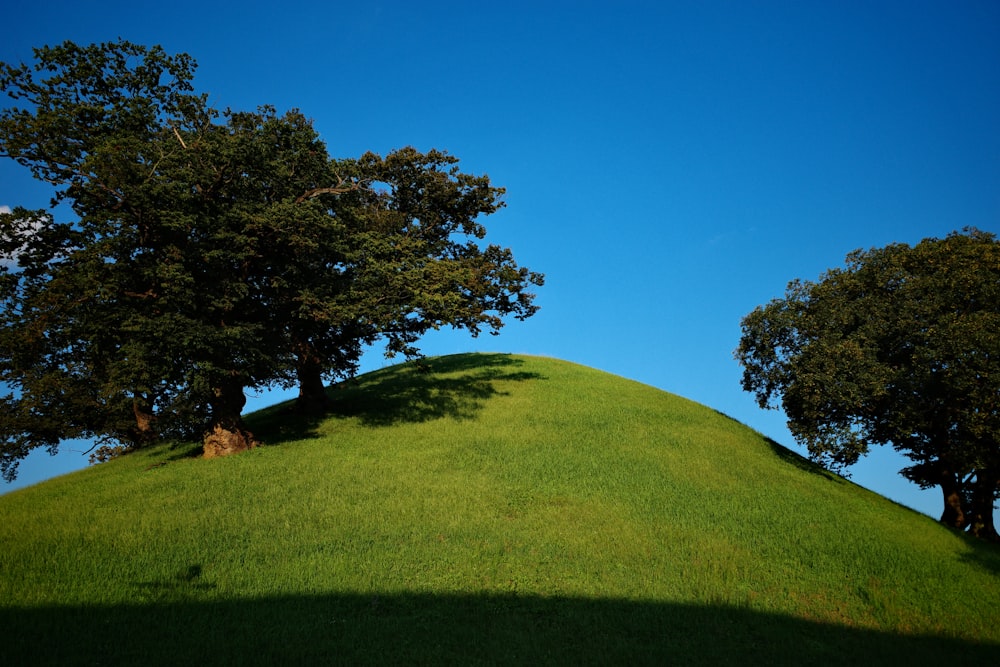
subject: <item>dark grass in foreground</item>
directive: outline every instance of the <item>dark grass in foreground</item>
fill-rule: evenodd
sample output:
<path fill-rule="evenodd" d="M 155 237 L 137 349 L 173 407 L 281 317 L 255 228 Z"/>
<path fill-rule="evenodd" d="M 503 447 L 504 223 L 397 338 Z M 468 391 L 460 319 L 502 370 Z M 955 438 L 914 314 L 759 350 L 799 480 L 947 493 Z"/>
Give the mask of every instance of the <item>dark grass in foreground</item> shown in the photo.
<path fill-rule="evenodd" d="M 5 634 L 4 664 L 108 665 L 115 664 L 162 666 L 217 664 L 248 665 L 326 664 L 371 665 L 745 665 L 997 665 L 998 647 L 932 636 L 915 636 L 855 628 L 751 610 L 705 604 L 504 595 L 337 595 L 329 594 L 208 602 L 182 602 L 104 607 L 63 607 L 0 611 Z"/>
<path fill-rule="evenodd" d="M 428 373 L 411 363 L 370 374 L 332 390 L 338 408 L 328 419 L 305 420 L 279 405 L 251 417 L 252 426 L 270 445 L 236 457 L 209 461 L 190 457 L 191 445 L 164 446 L 0 497 L 0 664 L 265 664 L 286 663 L 397 664 L 1000 664 L 1000 549 L 977 543 L 829 473 L 713 410 L 646 386 L 561 361 L 504 355 L 460 355 L 431 360 Z"/>

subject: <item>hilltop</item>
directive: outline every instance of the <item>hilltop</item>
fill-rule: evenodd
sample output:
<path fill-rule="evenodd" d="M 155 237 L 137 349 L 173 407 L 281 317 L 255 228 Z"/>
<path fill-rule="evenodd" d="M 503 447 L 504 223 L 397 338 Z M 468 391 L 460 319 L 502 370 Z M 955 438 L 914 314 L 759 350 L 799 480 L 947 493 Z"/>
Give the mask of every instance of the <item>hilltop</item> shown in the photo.
<path fill-rule="evenodd" d="M 248 416 L 248 424 L 267 446 L 224 459 L 200 460 L 191 444 L 166 444 L 0 497 L 0 662 L 7 664 L 359 663 L 738 664 L 986 664 L 1000 660 L 1000 550 L 947 530 L 930 519 L 832 474 L 712 409 L 645 385 L 559 360 L 499 354 L 439 357 L 369 373 L 330 389 L 336 410 L 325 419 L 304 419 L 285 403 Z"/>

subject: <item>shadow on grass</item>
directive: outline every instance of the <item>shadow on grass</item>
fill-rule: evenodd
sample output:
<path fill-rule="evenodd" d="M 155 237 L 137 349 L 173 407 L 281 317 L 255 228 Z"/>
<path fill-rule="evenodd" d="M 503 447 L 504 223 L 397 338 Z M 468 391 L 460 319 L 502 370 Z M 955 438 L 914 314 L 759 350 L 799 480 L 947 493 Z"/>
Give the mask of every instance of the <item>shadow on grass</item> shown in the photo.
<path fill-rule="evenodd" d="M 172 601 L 185 599 L 194 591 L 208 591 L 214 589 L 216 585 L 200 581 L 203 571 L 201 565 L 192 565 L 177 573 L 173 578 L 165 580 L 140 582 L 137 587 L 143 595 L 143 599 L 147 600 L 154 599 L 160 601 L 167 600 Z"/>
<path fill-rule="evenodd" d="M 618 600 L 555 598 L 511 595 L 333 594 L 225 601 L 170 601 L 139 605 L 32 608 L 0 608 L 5 639 L 0 645 L 0 661 L 7 665 L 85 664 L 120 665 L 236 664 L 243 665 L 307 664 L 552 665 L 622 664 L 749 665 L 877 665 L 1000 664 L 1000 646 L 933 636 L 910 636 L 839 626 L 739 608 Z"/>
<path fill-rule="evenodd" d="M 996 576 L 1000 576 L 1000 545 L 984 541 L 967 535 L 962 535 L 966 540 L 969 550 L 961 555 L 961 559 L 966 562 L 974 565 Z"/>
<path fill-rule="evenodd" d="M 446 418 L 457 420 L 473 419 L 489 399 L 506 394 L 496 387 L 496 382 L 523 381 L 542 378 L 540 374 L 516 370 L 525 362 L 508 354 L 480 354 L 452 355 L 408 362 L 370 373 L 338 384 L 327 389 L 332 408 L 325 414 L 302 414 L 295 411 L 293 404 L 287 403 L 260 411 L 247 419 L 248 427 L 267 444 L 318 437 L 318 425 L 331 416 L 354 417 L 369 426 L 384 426 L 409 422 L 414 423 Z"/>
<path fill-rule="evenodd" d="M 333 415 L 356 417 L 367 426 L 384 426 L 399 423 L 415 423 L 447 418 L 459 421 L 473 419 L 489 399 L 507 394 L 496 387 L 497 382 L 522 381 L 542 378 L 540 374 L 518 370 L 524 361 L 506 354 L 474 354 L 470 355 L 456 355 L 406 363 L 376 372 L 332 390 Z"/>

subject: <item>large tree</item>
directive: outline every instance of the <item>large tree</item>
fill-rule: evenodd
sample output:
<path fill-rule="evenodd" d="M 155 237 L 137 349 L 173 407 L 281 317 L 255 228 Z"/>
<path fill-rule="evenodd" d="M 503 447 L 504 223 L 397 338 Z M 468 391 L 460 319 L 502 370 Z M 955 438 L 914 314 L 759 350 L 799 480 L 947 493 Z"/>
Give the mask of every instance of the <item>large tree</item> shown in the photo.
<path fill-rule="evenodd" d="M 28 168 L 36 178 L 54 186 L 53 204 L 67 204 L 78 219 L 74 223 L 56 222 L 49 212 L 18 209 L 0 219 L 0 242 L 9 262 L 4 266 L 0 336 L 3 383 L 13 390 L 2 403 L 3 473 L 13 475 L 18 460 L 31 448 L 43 444 L 53 449 L 63 437 L 95 437 L 140 442 L 152 438 L 156 404 L 173 403 L 185 374 L 174 355 L 159 353 L 186 328 L 185 313 L 174 305 L 180 296 L 172 289 L 170 306 L 154 305 L 148 285 L 157 279 L 179 286 L 177 254 L 163 240 L 173 226 L 173 249 L 183 245 L 179 229 L 191 215 L 193 197 L 169 172 L 176 172 L 182 137 L 209 125 L 214 114 L 189 86 L 194 66 L 190 59 L 122 42 L 112 46 L 79 47 L 70 43 L 36 51 L 37 65 L 0 66 L 0 86 L 15 103 L 0 113 L 0 153 Z"/>
<path fill-rule="evenodd" d="M 542 276 L 517 266 L 508 250 L 478 243 L 486 232 L 476 217 L 496 211 L 503 191 L 490 185 L 488 178 L 462 174 L 448 154 L 404 149 L 382 157 L 369 153 L 357 159 L 333 160 L 310 122 L 296 110 L 280 115 L 268 106 L 251 112 L 215 111 L 192 89 L 192 59 L 120 41 L 83 47 L 70 43 L 36 50 L 36 65 L 0 66 L 0 86 L 16 103 L 0 112 L 0 151 L 55 187 L 54 203 L 69 203 L 76 219 L 58 223 L 49 212 L 18 209 L 0 218 L 0 371 L 0 380 L 13 390 L 0 402 L 0 465 L 9 477 L 26 451 L 71 437 L 101 437 L 135 447 L 161 434 L 186 435 L 204 428 L 206 456 L 243 450 L 256 442 L 241 420 L 245 388 L 298 384 L 304 409 L 325 407 L 324 380 L 354 372 L 364 345 L 384 340 L 390 353 L 417 354 L 416 341 L 429 328 L 450 325 L 477 333 L 483 325 L 496 332 L 507 314 L 523 319 L 536 312 L 529 286 L 542 284 Z"/>
<path fill-rule="evenodd" d="M 794 438 L 806 445 L 812 457 L 834 467 L 850 466 L 874 445 L 890 445 L 914 462 L 900 472 L 923 488 L 939 486 L 945 502 L 941 522 L 984 538 L 997 539 L 992 510 L 1000 492 L 1000 244 L 992 234 L 970 228 L 942 239 L 928 238 L 914 246 L 899 244 L 849 254 L 845 268 L 827 271 L 818 282 L 792 281 L 784 296 L 754 310 L 742 320 L 742 337 L 735 356 L 744 368 L 742 383 L 762 407 L 782 407 Z"/>

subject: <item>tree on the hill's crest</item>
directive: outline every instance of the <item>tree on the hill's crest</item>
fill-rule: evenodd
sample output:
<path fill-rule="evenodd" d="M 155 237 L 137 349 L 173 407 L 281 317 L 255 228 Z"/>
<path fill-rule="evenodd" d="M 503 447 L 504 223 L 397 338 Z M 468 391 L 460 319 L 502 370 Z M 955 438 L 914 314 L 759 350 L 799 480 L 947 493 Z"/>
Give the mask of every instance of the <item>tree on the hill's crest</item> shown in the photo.
<path fill-rule="evenodd" d="M 529 286 L 542 284 L 542 276 L 517 266 L 508 249 L 478 245 L 486 232 L 476 217 L 498 210 L 502 193 L 486 177 L 462 174 L 447 153 L 410 150 L 334 161 L 308 119 L 296 111 L 216 112 L 192 87 L 194 60 L 122 41 L 83 47 L 70 43 L 37 49 L 35 66 L 0 64 L 0 88 L 16 103 L 0 112 L 0 156 L 10 157 L 55 188 L 54 202 L 69 204 L 77 220 L 59 223 L 46 211 L 15 210 L 0 216 L 0 379 L 11 391 L 0 399 L 0 466 L 8 477 L 30 448 L 55 447 L 62 438 L 93 437 L 136 447 L 161 435 L 189 437 L 203 428 L 206 456 L 243 450 L 256 442 L 241 420 L 246 388 L 298 384 L 303 409 L 323 409 L 326 398 L 324 380 L 353 373 L 364 345 L 384 340 L 390 353 L 416 354 L 420 334 L 441 326 L 497 332 L 507 314 L 523 319 L 536 312 Z"/>
<path fill-rule="evenodd" d="M 939 239 L 926 239 L 915 246 L 900 244 L 849 254 L 846 268 L 827 271 L 817 283 L 792 281 L 784 296 L 754 310 L 742 320 L 742 337 L 735 355 L 744 368 L 743 388 L 754 393 L 761 407 L 782 407 L 794 438 L 806 444 L 812 456 L 831 466 L 847 466 L 856 462 L 873 445 L 890 444 L 914 462 L 900 472 L 924 488 L 940 486 L 945 502 L 941 522 L 984 538 L 997 539 L 992 510 L 1000 492 L 1000 244 L 993 234 L 971 229 Z"/>

